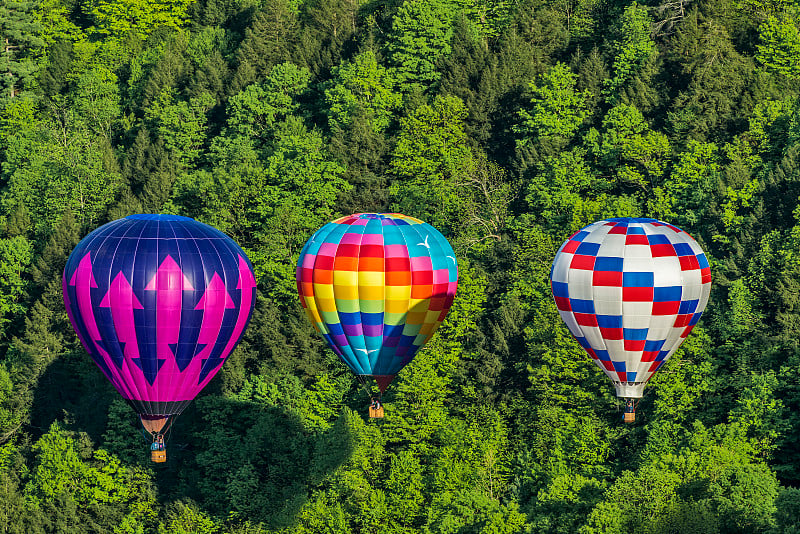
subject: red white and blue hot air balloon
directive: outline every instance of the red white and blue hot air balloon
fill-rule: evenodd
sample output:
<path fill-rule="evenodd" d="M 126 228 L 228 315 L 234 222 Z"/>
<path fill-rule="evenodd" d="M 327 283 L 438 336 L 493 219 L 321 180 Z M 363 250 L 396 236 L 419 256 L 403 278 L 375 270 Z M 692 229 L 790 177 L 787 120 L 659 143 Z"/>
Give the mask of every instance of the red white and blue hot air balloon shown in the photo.
<path fill-rule="evenodd" d="M 182 412 L 219 370 L 241 338 L 249 322 L 256 297 L 256 283 L 251 263 L 244 252 L 231 238 L 214 228 L 186 217 L 170 215 L 132 215 L 109 223 L 93 231 L 78 244 L 69 257 L 63 275 L 63 296 L 70 320 L 82 344 L 106 377 L 140 416 L 144 427 L 160 440 L 165 425 Z"/>
<path fill-rule="evenodd" d="M 641 398 L 646 383 L 677 349 L 699 320 L 709 298 L 711 279 L 709 263 L 700 246 L 688 233 L 674 226 L 654 219 L 642 218 L 615 218 L 592 223 L 574 234 L 562 244 L 554 259 L 551 274 L 551 288 L 560 315 L 573 335 L 594 361 L 609 377 L 615 385 L 617 396 L 626 399 L 626 422 L 634 419 L 634 399 Z"/>

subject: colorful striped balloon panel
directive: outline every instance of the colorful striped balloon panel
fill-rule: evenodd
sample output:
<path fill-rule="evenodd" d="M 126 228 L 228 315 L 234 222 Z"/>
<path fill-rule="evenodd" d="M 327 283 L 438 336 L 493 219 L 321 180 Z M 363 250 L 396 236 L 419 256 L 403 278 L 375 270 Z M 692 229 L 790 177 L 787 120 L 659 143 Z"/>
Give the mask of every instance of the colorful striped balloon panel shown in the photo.
<path fill-rule="evenodd" d="M 296 272 L 296 279 L 301 302 L 310 320 L 335 352 L 355 374 L 369 376 L 394 376 L 431 337 L 442 322 L 454 299 L 458 275 L 456 258 L 452 248 L 444 236 L 433 227 L 415 218 L 399 214 L 358 213 L 338 219 L 324 226 L 312 236 L 301 252 Z"/>

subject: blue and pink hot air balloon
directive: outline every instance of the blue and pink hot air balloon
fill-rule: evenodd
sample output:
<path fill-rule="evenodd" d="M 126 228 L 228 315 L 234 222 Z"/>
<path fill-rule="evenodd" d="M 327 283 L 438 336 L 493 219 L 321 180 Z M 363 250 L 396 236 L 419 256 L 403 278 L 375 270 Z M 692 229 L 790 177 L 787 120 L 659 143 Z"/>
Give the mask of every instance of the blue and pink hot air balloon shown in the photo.
<path fill-rule="evenodd" d="M 159 441 L 165 426 L 188 405 L 216 374 L 240 340 L 249 322 L 256 297 L 256 283 L 251 263 L 244 252 L 232 239 L 216 229 L 186 217 L 170 215 L 132 215 L 106 224 L 89 234 L 75 248 L 68 259 L 63 276 L 63 296 L 70 320 L 82 344 L 106 377 L 139 415 L 145 428 Z"/>

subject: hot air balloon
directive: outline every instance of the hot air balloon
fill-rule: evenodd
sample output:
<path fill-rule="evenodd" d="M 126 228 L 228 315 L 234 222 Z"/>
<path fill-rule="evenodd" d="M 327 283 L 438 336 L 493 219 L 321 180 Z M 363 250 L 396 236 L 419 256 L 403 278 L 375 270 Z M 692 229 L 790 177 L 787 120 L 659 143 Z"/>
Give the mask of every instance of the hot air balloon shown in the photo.
<path fill-rule="evenodd" d="M 70 320 L 83 346 L 106 377 L 139 415 L 144 427 L 153 437 L 152 460 L 165 462 L 164 435 L 174 420 L 217 373 L 242 336 L 249 322 L 256 295 L 256 284 L 252 266 L 245 253 L 232 239 L 215 228 L 181 216 L 140 214 L 113 221 L 93 231 L 78 244 L 68 259 L 62 279 L 63 297 Z"/>
<path fill-rule="evenodd" d="M 624 421 L 634 422 L 636 400 L 642 397 L 645 384 L 676 350 L 698 322 L 709 298 L 711 279 L 709 263 L 700 246 L 689 234 L 673 225 L 649 218 L 612 218 L 590 224 L 574 234 L 562 244 L 555 257 L 551 272 L 551 289 L 560 315 L 572 334 L 593 360 L 614 383 L 617 397 L 625 399 Z"/>
<path fill-rule="evenodd" d="M 301 251 L 296 272 L 296 279 L 301 302 L 312 323 L 331 348 L 366 386 L 368 379 L 375 378 L 381 395 L 396 375 L 431 337 L 442 322 L 452 303 L 456 292 L 458 271 L 454 252 L 447 240 L 433 227 L 415 218 L 399 214 L 360 213 L 343 217 L 325 225 L 312 236 Z M 379 400 L 371 395 L 370 416 L 381 417 L 383 410 Z"/>

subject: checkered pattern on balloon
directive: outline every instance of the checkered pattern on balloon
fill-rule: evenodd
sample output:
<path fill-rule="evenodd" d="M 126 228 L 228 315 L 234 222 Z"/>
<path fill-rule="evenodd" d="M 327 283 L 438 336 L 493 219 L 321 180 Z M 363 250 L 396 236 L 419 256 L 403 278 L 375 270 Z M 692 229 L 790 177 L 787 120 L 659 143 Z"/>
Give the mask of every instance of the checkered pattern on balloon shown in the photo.
<path fill-rule="evenodd" d="M 311 322 L 333 350 L 362 381 L 368 377 L 375 378 L 381 391 L 385 390 L 393 378 L 431 337 L 441 324 L 454 299 L 458 273 L 455 255 L 448 241 L 433 227 L 415 218 L 395 213 L 360 213 L 340 218 L 325 225 L 306 243 L 299 257 L 296 278 L 301 302 Z"/>
<path fill-rule="evenodd" d="M 593 360 L 612 379 L 619 397 L 642 398 L 644 385 L 675 351 L 697 323 L 708 301 L 711 283 L 709 262 L 699 245 L 688 233 L 672 225 L 654 219 L 638 218 L 615 218 L 595 222 L 575 233 L 562 245 L 555 257 L 551 272 L 551 288 L 560 315 L 572 334 Z"/>

